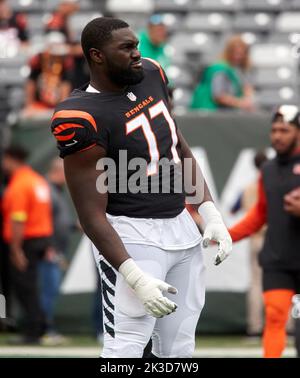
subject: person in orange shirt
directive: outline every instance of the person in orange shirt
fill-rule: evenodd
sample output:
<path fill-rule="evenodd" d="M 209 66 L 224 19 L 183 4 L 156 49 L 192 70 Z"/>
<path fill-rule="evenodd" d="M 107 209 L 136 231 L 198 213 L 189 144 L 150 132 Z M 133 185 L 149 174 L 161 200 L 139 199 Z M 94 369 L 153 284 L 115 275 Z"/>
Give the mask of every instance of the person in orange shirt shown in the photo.
<path fill-rule="evenodd" d="M 292 299 L 295 294 L 300 292 L 300 212 L 297 206 L 297 195 L 300 184 L 300 112 L 298 107 L 291 105 L 281 105 L 273 115 L 270 137 L 272 145 L 276 152 L 276 157 L 263 165 L 258 183 L 258 200 L 241 221 L 229 229 L 230 234 L 234 242 L 238 241 L 255 233 L 265 224 L 268 226 L 263 248 L 259 255 L 259 262 L 263 271 L 262 283 L 263 287 L 263 295 L 265 310 L 265 323 L 263 337 L 264 358 L 276 358 L 282 355 L 286 342 L 286 325 L 292 304 Z M 296 347 L 299 358 L 300 356 L 300 323 L 296 319 Z"/>
<path fill-rule="evenodd" d="M 2 164 L 3 170 L 10 179 L 3 195 L 3 234 L 5 241 L 8 245 L 12 268 L 12 277 L 15 294 L 25 314 L 24 330 L 24 334 L 21 339 L 15 341 L 19 343 L 34 344 L 39 342 L 43 329 L 43 316 L 40 307 L 39 301 L 37 268 L 39 260 L 41 259 L 51 245 L 52 227 L 51 199 L 49 187 L 46 180 L 25 163 L 27 153 L 21 146 L 12 146 L 5 149 Z"/>

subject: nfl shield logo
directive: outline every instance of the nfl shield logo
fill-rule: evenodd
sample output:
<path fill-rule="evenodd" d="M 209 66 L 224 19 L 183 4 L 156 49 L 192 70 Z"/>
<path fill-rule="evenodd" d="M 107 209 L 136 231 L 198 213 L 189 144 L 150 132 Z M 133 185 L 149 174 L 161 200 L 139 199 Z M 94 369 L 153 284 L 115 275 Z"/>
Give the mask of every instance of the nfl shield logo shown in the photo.
<path fill-rule="evenodd" d="M 132 101 L 136 101 L 137 97 L 131 92 L 128 92 L 127 97 Z"/>

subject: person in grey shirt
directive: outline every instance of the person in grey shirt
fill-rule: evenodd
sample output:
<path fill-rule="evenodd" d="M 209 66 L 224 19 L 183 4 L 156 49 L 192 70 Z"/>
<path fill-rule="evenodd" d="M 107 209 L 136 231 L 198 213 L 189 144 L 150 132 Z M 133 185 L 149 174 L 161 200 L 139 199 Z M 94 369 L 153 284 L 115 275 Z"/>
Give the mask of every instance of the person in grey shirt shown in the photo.
<path fill-rule="evenodd" d="M 233 36 L 228 41 L 225 47 L 220 60 L 210 65 L 204 70 L 200 81 L 193 94 L 190 109 L 195 110 L 200 109 L 207 110 L 230 109 L 239 109 L 249 111 L 255 110 L 253 87 L 251 85 L 251 80 L 249 70 L 250 65 L 249 60 L 249 50 L 247 45 L 240 36 Z"/>

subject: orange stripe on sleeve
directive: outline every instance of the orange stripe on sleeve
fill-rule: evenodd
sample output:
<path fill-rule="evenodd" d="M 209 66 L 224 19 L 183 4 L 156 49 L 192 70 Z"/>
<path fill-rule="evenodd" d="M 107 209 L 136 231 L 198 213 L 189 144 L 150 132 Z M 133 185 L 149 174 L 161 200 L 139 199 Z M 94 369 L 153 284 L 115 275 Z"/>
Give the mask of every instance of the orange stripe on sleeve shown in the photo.
<path fill-rule="evenodd" d="M 55 138 L 59 141 L 67 141 L 71 139 L 75 136 L 75 132 L 72 133 L 64 136 L 56 135 L 55 134 Z"/>
<path fill-rule="evenodd" d="M 54 132 L 52 133 L 57 134 L 68 129 L 73 128 L 85 128 L 82 126 L 77 124 L 69 123 L 64 123 L 66 124 L 61 124 L 58 126 L 54 128 Z"/>
<path fill-rule="evenodd" d="M 152 59 L 147 57 L 148 58 L 143 58 L 148 60 L 150 61 L 159 68 L 159 71 L 162 78 L 165 84 L 166 82 L 165 76 L 162 69 L 162 68 L 158 62 Z"/>
<path fill-rule="evenodd" d="M 256 203 L 240 221 L 235 225 L 228 230 L 234 242 L 238 241 L 251 235 L 257 232 L 266 222 L 266 208 L 267 204 L 266 199 L 263 183 L 262 176 L 260 176 L 258 184 L 258 198 Z"/>
<path fill-rule="evenodd" d="M 95 130 L 96 131 L 97 131 L 97 127 L 96 122 L 93 116 L 90 114 L 84 111 L 72 110 L 60 110 L 62 111 L 55 112 L 53 116 L 51 121 L 52 121 L 58 118 L 82 118 L 86 120 L 91 123 Z"/>

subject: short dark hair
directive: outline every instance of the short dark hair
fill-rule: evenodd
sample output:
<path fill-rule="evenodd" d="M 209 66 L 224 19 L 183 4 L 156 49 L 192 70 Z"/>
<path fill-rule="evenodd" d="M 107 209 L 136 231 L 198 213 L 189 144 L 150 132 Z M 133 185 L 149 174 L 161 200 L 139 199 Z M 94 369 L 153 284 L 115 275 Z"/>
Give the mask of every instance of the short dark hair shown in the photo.
<path fill-rule="evenodd" d="M 83 52 L 89 64 L 91 61 L 89 50 L 92 48 L 96 48 L 99 49 L 111 39 L 112 31 L 117 30 L 123 28 L 127 28 L 130 26 L 124 21 L 116 18 L 108 17 L 98 17 L 89 22 L 84 28 L 81 35 L 81 44 Z"/>
<path fill-rule="evenodd" d="M 25 162 L 28 156 L 29 155 L 27 150 L 22 146 L 21 145 L 13 144 L 15 145 L 11 145 L 5 148 L 4 152 L 4 156 L 8 156 L 20 162 Z"/>

